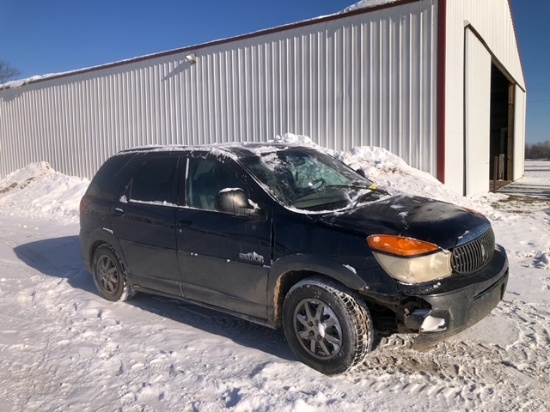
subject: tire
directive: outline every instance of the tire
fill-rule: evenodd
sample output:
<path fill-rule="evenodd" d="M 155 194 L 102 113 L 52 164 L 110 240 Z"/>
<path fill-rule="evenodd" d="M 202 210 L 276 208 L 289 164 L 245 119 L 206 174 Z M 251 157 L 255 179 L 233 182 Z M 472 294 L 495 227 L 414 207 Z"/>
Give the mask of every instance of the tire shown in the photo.
<path fill-rule="evenodd" d="M 92 266 L 94 282 L 101 296 L 110 301 L 125 301 L 130 299 L 136 294 L 127 279 L 125 272 L 121 263 L 115 251 L 110 245 L 105 244 L 98 247 L 94 254 Z"/>
<path fill-rule="evenodd" d="M 333 375 L 346 372 L 361 364 L 371 350 L 374 335 L 372 321 L 369 311 L 365 303 L 352 292 L 338 283 L 320 278 L 307 278 L 293 286 L 285 297 L 282 316 L 284 331 L 288 342 L 295 355 L 305 364 L 318 371 L 327 375 Z"/>

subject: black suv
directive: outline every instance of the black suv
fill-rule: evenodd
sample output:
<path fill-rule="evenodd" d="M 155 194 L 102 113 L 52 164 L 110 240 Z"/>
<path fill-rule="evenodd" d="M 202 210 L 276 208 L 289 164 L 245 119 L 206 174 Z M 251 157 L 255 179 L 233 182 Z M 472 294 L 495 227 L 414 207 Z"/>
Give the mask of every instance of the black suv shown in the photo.
<path fill-rule="evenodd" d="M 82 200 L 80 210 L 82 256 L 102 297 L 113 301 L 129 299 L 138 291 L 179 298 L 274 328 L 282 326 L 294 354 L 306 364 L 326 374 L 339 374 L 361 363 L 372 347 L 374 326 L 419 333 L 414 344 L 418 347 L 430 346 L 484 318 L 503 298 L 508 276 L 508 262 L 504 249 L 496 244 L 490 223 L 484 216 L 451 204 L 413 196 L 392 196 L 333 157 L 309 147 L 269 144 L 247 144 L 205 147 L 150 147 L 124 151 L 108 159 L 96 174 Z"/>

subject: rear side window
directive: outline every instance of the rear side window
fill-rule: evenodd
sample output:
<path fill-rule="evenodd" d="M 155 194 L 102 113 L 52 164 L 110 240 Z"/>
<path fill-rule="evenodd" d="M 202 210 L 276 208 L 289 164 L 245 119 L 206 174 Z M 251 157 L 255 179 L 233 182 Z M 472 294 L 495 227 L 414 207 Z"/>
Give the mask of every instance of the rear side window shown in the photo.
<path fill-rule="evenodd" d="M 166 204 L 167 203 L 174 203 L 174 181 L 176 174 L 177 163 L 178 159 L 174 156 L 168 156 L 164 157 L 159 157 L 148 160 L 137 169 L 132 180 L 130 199 L 134 201 L 158 203 Z"/>
<path fill-rule="evenodd" d="M 124 155 L 117 155 L 107 159 L 97 172 L 90 184 L 85 195 L 112 200 L 120 193 L 121 187 L 127 180 L 133 166 L 136 163 L 140 156 L 136 154 L 128 154 Z"/>

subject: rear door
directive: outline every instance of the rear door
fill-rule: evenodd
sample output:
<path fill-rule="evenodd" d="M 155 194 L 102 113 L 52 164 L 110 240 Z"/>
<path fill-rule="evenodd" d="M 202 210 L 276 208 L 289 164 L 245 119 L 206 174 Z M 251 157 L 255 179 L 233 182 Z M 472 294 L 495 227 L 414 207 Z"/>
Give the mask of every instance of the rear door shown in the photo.
<path fill-rule="evenodd" d="M 266 297 L 267 293 L 267 277 L 271 261 L 271 218 L 267 203 L 251 178 L 231 159 L 220 156 L 205 155 L 190 158 L 187 170 L 187 192 L 186 206 L 177 210 L 177 242 L 180 270 L 183 282 L 183 295 L 188 298 L 262 319 L 267 317 Z M 251 206 L 259 211 L 253 216 L 244 216 L 220 211 L 216 204 L 216 198 L 221 190 L 241 188 L 250 200 Z"/>
<path fill-rule="evenodd" d="M 178 153 L 154 152 L 146 154 L 128 182 L 124 195 L 114 203 L 112 213 L 112 224 L 115 234 L 118 238 L 133 281 L 137 286 L 173 295 L 181 295 L 180 290 L 181 279 L 179 273 L 175 230 L 176 204 L 180 157 Z"/>

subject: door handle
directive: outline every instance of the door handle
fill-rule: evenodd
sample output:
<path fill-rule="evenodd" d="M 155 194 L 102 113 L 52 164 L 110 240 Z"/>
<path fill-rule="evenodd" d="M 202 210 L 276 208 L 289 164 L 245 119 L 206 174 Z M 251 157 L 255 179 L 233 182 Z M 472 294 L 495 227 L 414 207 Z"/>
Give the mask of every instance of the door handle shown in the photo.
<path fill-rule="evenodd" d="M 118 208 L 118 207 L 114 209 L 114 213 L 116 216 L 120 216 L 124 214 L 124 210 L 120 208 Z"/>
<path fill-rule="evenodd" d="M 192 222 L 191 220 L 187 220 L 183 219 L 178 221 L 178 226 L 181 227 L 192 226 Z"/>

